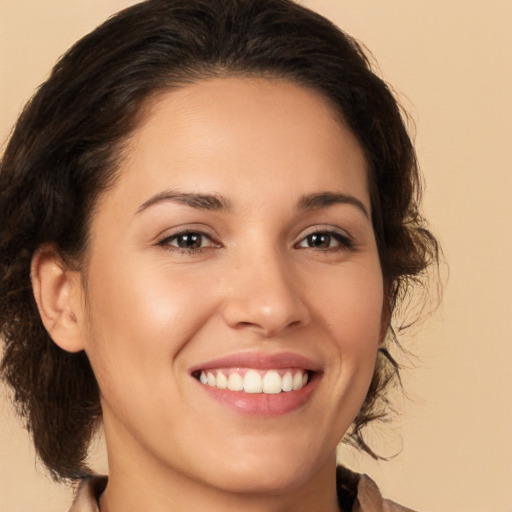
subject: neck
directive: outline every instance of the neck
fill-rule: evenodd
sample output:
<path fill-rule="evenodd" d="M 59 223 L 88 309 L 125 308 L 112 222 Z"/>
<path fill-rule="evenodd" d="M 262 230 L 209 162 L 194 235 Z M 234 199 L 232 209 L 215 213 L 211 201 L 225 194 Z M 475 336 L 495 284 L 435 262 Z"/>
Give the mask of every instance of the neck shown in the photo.
<path fill-rule="evenodd" d="M 142 510 L 150 510 L 154 512 L 203 512 L 207 510 L 211 512 L 238 512 L 242 510 L 249 512 L 307 512 L 314 510 L 321 510 L 327 512 L 340 512 L 335 492 L 319 496 L 316 489 L 310 489 L 307 485 L 297 489 L 293 493 L 275 494 L 237 493 L 222 492 L 201 486 L 192 485 L 188 482 L 180 486 L 177 479 L 168 479 L 164 488 L 154 482 L 148 482 L 146 478 L 138 478 L 133 481 L 126 479 L 122 482 L 117 481 L 115 476 L 111 476 L 106 489 L 100 499 L 100 512 L 134 512 Z M 333 467 L 332 474 L 336 473 Z"/>

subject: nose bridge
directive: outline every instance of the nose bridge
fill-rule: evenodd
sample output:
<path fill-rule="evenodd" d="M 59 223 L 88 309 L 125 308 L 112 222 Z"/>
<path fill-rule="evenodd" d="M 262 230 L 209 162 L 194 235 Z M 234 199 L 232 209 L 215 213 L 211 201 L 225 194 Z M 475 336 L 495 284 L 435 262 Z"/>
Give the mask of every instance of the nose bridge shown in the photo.
<path fill-rule="evenodd" d="M 307 308 L 300 295 L 299 284 L 295 278 L 292 263 L 282 254 L 278 248 L 269 245 L 252 250 L 249 254 L 241 254 L 230 277 L 229 290 L 224 309 L 224 316 L 227 323 L 233 327 L 251 327 L 260 331 L 267 336 L 271 336 L 290 326 L 306 323 L 309 318 Z"/>

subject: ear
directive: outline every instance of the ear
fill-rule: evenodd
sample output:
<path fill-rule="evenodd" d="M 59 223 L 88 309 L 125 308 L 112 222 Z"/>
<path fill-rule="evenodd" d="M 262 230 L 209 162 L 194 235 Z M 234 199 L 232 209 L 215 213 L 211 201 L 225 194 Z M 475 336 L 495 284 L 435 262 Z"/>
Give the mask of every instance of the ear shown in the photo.
<path fill-rule="evenodd" d="M 38 249 L 32 258 L 31 267 L 32 286 L 35 299 L 43 323 L 52 340 L 62 349 L 69 352 L 77 352 L 84 349 L 81 330 L 82 308 L 82 287 L 79 272 L 68 269 L 54 246 L 50 244 L 45 244 Z"/>

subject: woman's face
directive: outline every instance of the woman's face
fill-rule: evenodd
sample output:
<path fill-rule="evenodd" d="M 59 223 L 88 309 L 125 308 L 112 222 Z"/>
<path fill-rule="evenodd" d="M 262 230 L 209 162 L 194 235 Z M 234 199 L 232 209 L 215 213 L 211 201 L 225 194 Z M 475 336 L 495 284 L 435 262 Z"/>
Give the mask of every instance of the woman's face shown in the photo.
<path fill-rule="evenodd" d="M 229 78 L 208 80 L 160 95 L 127 145 L 118 181 L 100 200 L 92 220 L 81 338 L 99 383 L 111 472 L 136 470 L 153 478 L 163 474 L 237 492 L 283 491 L 333 471 L 335 447 L 355 417 L 365 397 L 373 372 L 377 349 L 387 325 L 383 313 L 383 282 L 372 224 L 365 158 L 358 142 L 334 110 L 317 93 L 285 81 Z"/>

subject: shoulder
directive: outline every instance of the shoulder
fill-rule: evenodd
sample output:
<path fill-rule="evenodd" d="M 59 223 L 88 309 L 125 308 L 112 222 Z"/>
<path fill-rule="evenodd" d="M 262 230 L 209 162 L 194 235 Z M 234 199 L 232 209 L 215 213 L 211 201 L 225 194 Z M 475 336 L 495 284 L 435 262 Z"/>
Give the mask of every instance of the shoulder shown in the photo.
<path fill-rule="evenodd" d="M 69 512 L 99 512 L 98 501 L 101 494 L 105 488 L 108 480 L 107 476 L 101 476 L 97 475 L 82 480 L 78 486 L 75 498 Z"/>
<path fill-rule="evenodd" d="M 366 475 L 361 475 L 358 487 L 357 501 L 352 512 L 414 512 L 412 509 L 399 505 L 389 500 L 383 498 L 375 482 Z M 359 508 L 357 508 L 357 504 L 359 504 Z"/>
<path fill-rule="evenodd" d="M 337 469 L 337 479 L 340 504 L 346 510 L 351 510 L 351 512 L 415 512 L 411 509 L 397 504 L 382 497 L 381 493 L 376 484 L 371 478 L 366 475 L 360 475 L 345 468 L 340 465 Z M 347 498 L 350 505 L 347 507 Z M 344 498 L 341 497 L 345 494 Z"/>

